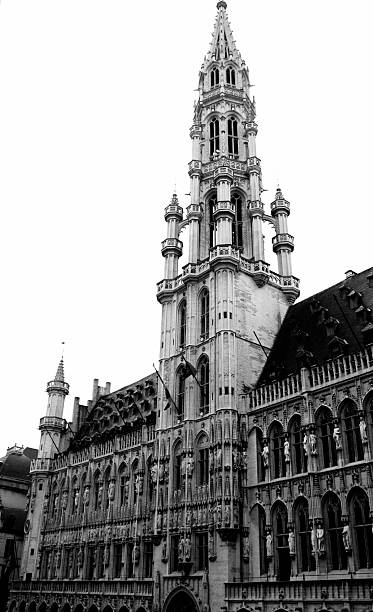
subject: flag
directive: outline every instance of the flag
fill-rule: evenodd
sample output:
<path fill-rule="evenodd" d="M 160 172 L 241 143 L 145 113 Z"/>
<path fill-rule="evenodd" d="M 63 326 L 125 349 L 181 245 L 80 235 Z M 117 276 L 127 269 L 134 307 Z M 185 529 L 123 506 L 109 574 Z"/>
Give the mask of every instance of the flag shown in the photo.
<path fill-rule="evenodd" d="M 185 380 L 187 378 L 190 376 L 192 376 L 198 381 L 196 377 L 197 371 L 195 367 L 189 362 L 184 358 L 183 360 L 184 364 L 183 376 Z"/>
<path fill-rule="evenodd" d="M 180 412 L 168 389 L 165 384 L 160 374 L 153 363 L 153 365 L 154 369 L 160 381 L 161 382 L 165 392 L 165 396 L 167 400 L 167 402 L 163 410 L 167 410 L 171 405 L 172 404 L 175 408 L 178 415 Z"/>

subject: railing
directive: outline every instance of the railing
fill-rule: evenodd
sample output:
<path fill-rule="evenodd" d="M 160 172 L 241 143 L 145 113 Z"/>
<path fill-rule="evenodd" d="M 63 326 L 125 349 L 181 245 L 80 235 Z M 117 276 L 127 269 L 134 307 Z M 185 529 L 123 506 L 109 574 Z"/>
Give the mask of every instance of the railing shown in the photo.
<path fill-rule="evenodd" d="M 249 392 L 248 396 L 249 400 L 249 408 L 253 409 L 270 403 L 278 401 L 286 397 L 290 397 L 296 395 L 302 391 L 301 378 L 300 374 L 294 374 L 282 380 L 276 381 L 260 387 Z"/>
<path fill-rule="evenodd" d="M 135 580 L 87 581 L 73 581 L 41 580 L 28 582 L 22 581 L 13 581 L 10 586 L 10 592 L 13 593 L 24 592 L 22 593 L 39 594 L 45 593 L 51 595 L 55 594 L 60 595 L 61 593 L 88 594 L 95 594 L 104 596 L 113 595 L 128 595 L 146 597 L 152 597 L 153 593 L 153 582 L 151 579 Z"/>
<path fill-rule="evenodd" d="M 272 237 L 272 242 L 273 246 L 276 246 L 280 244 L 290 244 L 292 247 L 294 244 L 294 236 L 293 236 L 288 233 L 280 233 Z"/>
<path fill-rule="evenodd" d="M 230 257 L 238 261 L 240 256 L 239 250 L 235 248 L 230 245 L 220 245 L 222 246 L 217 246 L 210 250 L 210 262 L 218 257 Z"/>
<path fill-rule="evenodd" d="M 343 578 L 337 579 L 320 577 L 319 579 L 294 580 L 287 582 L 274 581 L 242 583 L 225 583 L 225 599 L 229 601 L 248 601 L 253 600 L 257 602 L 263 600 L 267 602 L 271 605 L 281 602 L 295 602 L 301 600 L 309 600 L 314 603 L 332 599 L 345 601 L 350 599 L 354 601 L 371 601 L 371 596 L 370 592 L 372 583 L 370 577 L 361 576 L 348 579 Z"/>
<path fill-rule="evenodd" d="M 30 472 L 42 470 L 40 471 L 49 471 L 52 467 L 52 460 L 50 459 L 37 458 L 37 459 L 31 461 L 30 468 Z"/>
<path fill-rule="evenodd" d="M 359 372 L 367 371 L 373 367 L 373 346 L 368 346 L 365 350 L 359 353 L 337 357 L 337 358 L 328 361 L 324 364 L 320 366 L 312 366 L 310 369 L 310 387 L 316 387 L 338 379 L 354 375 Z"/>

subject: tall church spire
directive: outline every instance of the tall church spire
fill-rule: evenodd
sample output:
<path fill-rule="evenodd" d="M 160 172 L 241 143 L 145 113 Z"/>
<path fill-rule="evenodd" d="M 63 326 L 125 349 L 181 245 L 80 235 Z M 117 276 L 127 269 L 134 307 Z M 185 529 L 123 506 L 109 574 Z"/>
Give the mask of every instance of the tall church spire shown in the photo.
<path fill-rule="evenodd" d="M 227 5 L 224 0 L 220 0 L 217 4 L 218 13 L 214 27 L 212 39 L 207 57 L 207 61 L 228 59 L 230 58 L 236 61 L 241 58 L 238 51 L 237 51 L 233 35 L 227 15 L 226 11 Z"/>

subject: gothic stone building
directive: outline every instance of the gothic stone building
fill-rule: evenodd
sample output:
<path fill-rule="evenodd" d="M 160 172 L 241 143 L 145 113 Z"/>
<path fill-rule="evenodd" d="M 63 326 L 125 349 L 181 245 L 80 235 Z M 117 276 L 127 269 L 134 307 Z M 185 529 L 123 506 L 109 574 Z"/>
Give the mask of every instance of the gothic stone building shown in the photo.
<path fill-rule="evenodd" d="M 362 612 L 371 608 L 373 548 L 372 524 L 373 380 L 373 268 L 359 274 L 349 272 L 341 283 L 295 305 L 299 282 L 292 274 L 293 236 L 288 233 L 289 204 L 279 188 L 267 213 L 262 202 L 261 162 L 256 153 L 255 103 L 250 94 L 249 70 L 236 47 L 226 13 L 226 2 L 220 0 L 212 41 L 199 75 L 199 95 L 191 128 L 192 160 L 189 165 L 191 201 L 184 211 L 174 195 L 165 210 L 167 236 L 162 245 L 165 267 L 164 279 L 158 283 L 157 297 L 162 307 L 159 372 L 114 392 L 95 381 L 92 401 L 83 407 L 76 398 L 71 426 L 63 419 L 64 400 L 69 391 L 60 362 L 55 378 L 48 385 L 48 413 L 40 421 L 41 439 L 38 457 L 32 465 L 32 481 L 20 582 L 14 582 L 8 608 L 16 612 L 145 612 L 293 611 L 312 612 L 320 610 Z M 270 270 L 264 255 L 263 222 L 273 227 L 272 247 L 278 258 L 278 273 Z M 179 270 L 178 262 L 183 248 L 179 231 L 187 225 L 189 232 L 188 263 Z"/>

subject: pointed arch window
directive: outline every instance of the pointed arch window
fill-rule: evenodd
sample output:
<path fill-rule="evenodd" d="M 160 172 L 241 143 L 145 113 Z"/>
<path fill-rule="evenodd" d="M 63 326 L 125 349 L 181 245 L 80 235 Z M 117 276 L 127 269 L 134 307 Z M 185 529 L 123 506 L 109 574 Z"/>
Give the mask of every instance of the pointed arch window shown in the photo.
<path fill-rule="evenodd" d="M 219 84 L 219 69 L 216 67 L 215 67 L 211 70 L 210 75 L 210 83 L 211 87 L 214 87 Z"/>
<path fill-rule="evenodd" d="M 304 451 L 303 442 L 303 435 L 301 429 L 301 425 L 300 416 L 295 416 L 292 420 L 289 428 L 290 440 L 290 444 L 292 464 L 292 470 L 293 474 L 303 473 L 307 471 L 307 457 Z"/>
<path fill-rule="evenodd" d="M 294 517 L 296 537 L 296 544 L 298 567 L 298 572 L 315 571 L 315 560 L 312 554 L 311 531 L 309 523 L 308 504 L 307 500 L 305 498 L 301 498 L 295 505 L 294 513 Z"/>
<path fill-rule="evenodd" d="M 366 568 L 371 568 L 373 565 L 373 544 L 372 525 L 370 517 L 369 501 L 364 491 L 357 489 L 354 492 L 349 501 L 349 510 L 350 522 L 352 529 L 352 540 L 356 567 L 357 569 Z"/>
<path fill-rule="evenodd" d="M 186 342 L 186 302 L 187 301 L 183 300 L 180 305 L 179 308 L 179 345 L 180 347 L 184 347 Z"/>
<path fill-rule="evenodd" d="M 209 243 L 211 249 L 215 246 L 215 224 L 213 215 L 214 211 L 214 207 L 216 204 L 216 194 L 214 194 L 214 195 L 210 197 L 208 201 L 209 219 Z"/>
<path fill-rule="evenodd" d="M 258 482 L 262 482 L 265 478 L 265 469 L 263 455 L 262 456 L 264 445 L 262 429 L 256 428 L 256 439 L 257 461 L 257 476 Z"/>
<path fill-rule="evenodd" d="M 102 490 L 103 490 L 101 478 L 101 473 L 97 472 L 94 479 L 94 510 L 96 510 L 100 509 L 101 504 L 102 500 Z"/>
<path fill-rule="evenodd" d="M 209 335 L 209 293 L 207 289 L 204 289 L 200 296 L 200 334 L 201 340 L 207 339 Z"/>
<path fill-rule="evenodd" d="M 209 148 L 210 156 L 212 156 L 219 151 L 220 147 L 220 139 L 219 134 L 220 136 L 219 120 L 215 117 L 210 121 L 209 126 Z"/>
<path fill-rule="evenodd" d="M 138 497 L 138 488 L 137 484 L 138 468 L 138 461 L 137 459 L 133 461 L 131 471 L 131 483 L 132 493 L 133 505 L 136 505 Z"/>
<path fill-rule="evenodd" d="M 317 412 L 316 423 L 317 437 L 319 441 L 319 446 L 320 468 L 327 468 L 337 465 L 336 445 L 333 436 L 333 431 L 334 427 L 332 413 L 327 407 L 323 407 Z"/>
<path fill-rule="evenodd" d="M 234 157 L 238 157 L 238 123 L 235 117 L 228 117 L 228 153 Z"/>
<path fill-rule="evenodd" d="M 289 580 L 290 576 L 290 569 L 291 567 L 288 540 L 288 523 L 286 507 L 282 503 L 278 503 L 275 507 L 273 512 L 272 521 L 274 540 L 275 569 L 278 580 Z"/>
<path fill-rule="evenodd" d="M 180 441 L 175 445 L 174 450 L 173 473 L 173 490 L 181 490 L 182 476 L 181 470 L 182 458 L 182 445 Z"/>
<path fill-rule="evenodd" d="M 203 415 L 209 413 L 209 361 L 207 356 L 205 356 L 200 360 L 199 369 L 200 395 L 200 414 Z"/>
<path fill-rule="evenodd" d="M 234 192 L 231 197 L 231 201 L 235 206 L 235 215 L 232 226 L 232 244 L 237 248 L 243 248 L 243 228 L 242 205 L 242 199 L 240 195 Z"/>
<path fill-rule="evenodd" d="M 184 420 L 185 396 L 185 375 L 184 368 L 180 368 L 177 375 L 177 387 L 176 392 L 177 414 L 178 420 Z"/>
<path fill-rule="evenodd" d="M 226 70 L 226 83 L 230 85 L 235 86 L 236 84 L 236 75 L 235 71 L 233 67 L 229 66 Z"/>
<path fill-rule="evenodd" d="M 336 570 L 345 569 L 347 566 L 347 561 L 345 549 L 343 545 L 342 531 L 343 527 L 341 520 L 341 506 L 340 501 L 334 493 L 330 493 L 324 500 L 323 505 L 323 515 L 325 532 L 328 566 L 328 570 Z"/>
<path fill-rule="evenodd" d="M 208 439 L 206 435 L 201 435 L 198 441 L 198 468 L 197 475 L 198 485 L 207 485 L 209 478 L 209 460 Z"/>
<path fill-rule="evenodd" d="M 272 427 L 270 431 L 270 455 L 271 461 L 270 466 L 271 468 L 272 478 L 277 478 L 286 476 L 286 470 L 284 452 L 284 434 L 283 429 L 280 423 L 275 423 Z"/>
<path fill-rule="evenodd" d="M 344 445 L 346 456 L 345 458 L 349 463 L 362 460 L 364 459 L 364 454 L 359 425 L 360 421 L 359 414 L 356 404 L 350 400 L 346 400 L 341 409 L 342 428 L 344 440 Z"/>

